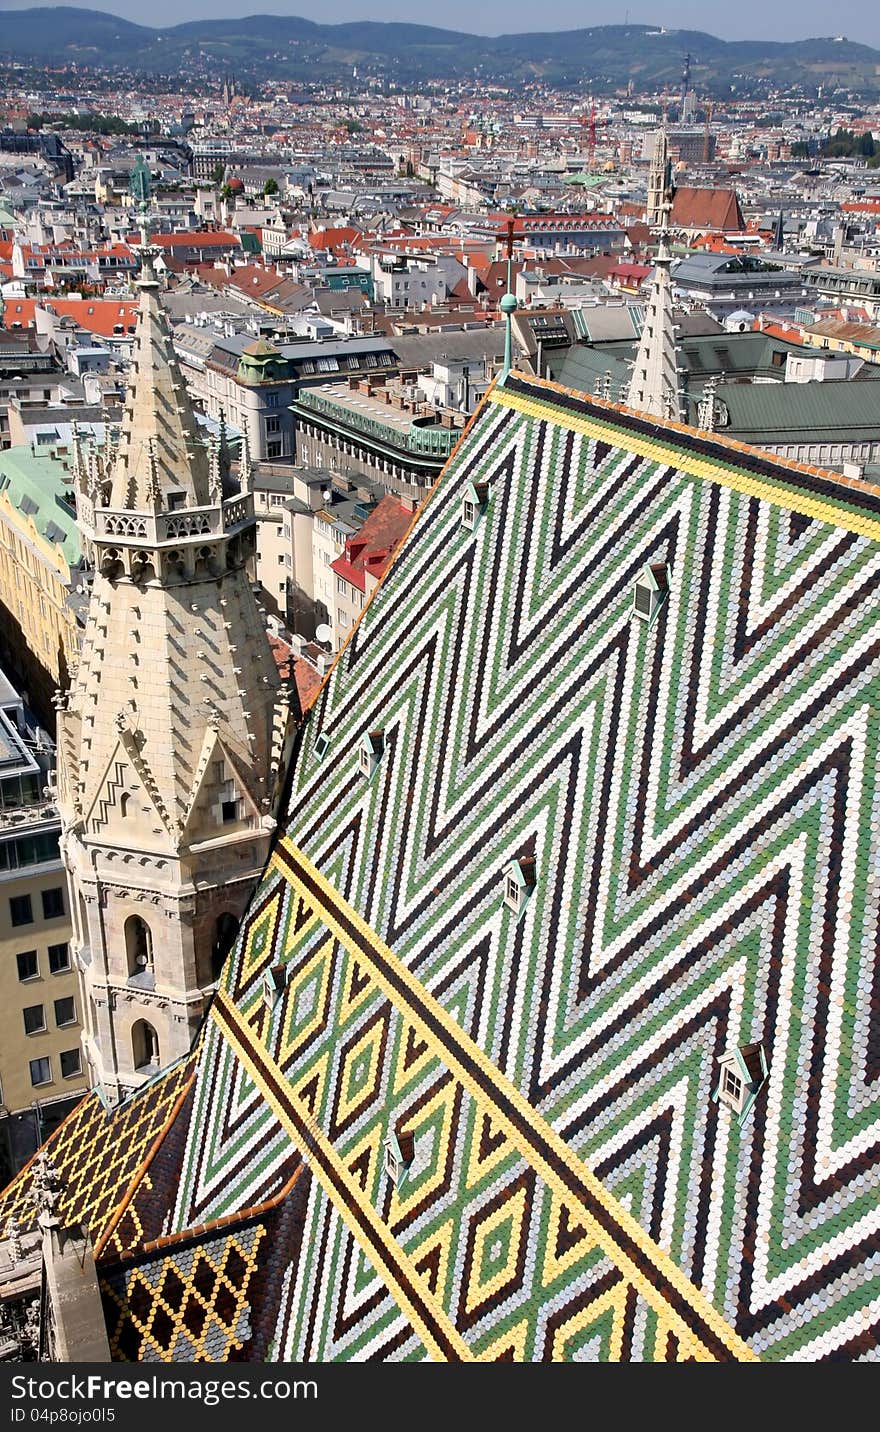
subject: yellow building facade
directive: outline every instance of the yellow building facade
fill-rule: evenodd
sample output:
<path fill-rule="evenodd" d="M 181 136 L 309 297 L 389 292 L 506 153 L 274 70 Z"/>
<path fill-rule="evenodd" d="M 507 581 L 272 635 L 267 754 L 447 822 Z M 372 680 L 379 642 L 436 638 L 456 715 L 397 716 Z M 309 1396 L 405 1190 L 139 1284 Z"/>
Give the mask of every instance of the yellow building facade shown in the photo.
<path fill-rule="evenodd" d="M 80 639 L 76 611 L 83 595 L 76 590 L 81 580 L 81 552 L 73 505 L 71 458 L 62 446 L 35 451 L 29 447 L 13 447 L 0 454 L 0 656 L 19 675 L 43 720 L 51 720 L 53 694 L 59 686 L 67 687 L 71 666 L 76 662 Z"/>

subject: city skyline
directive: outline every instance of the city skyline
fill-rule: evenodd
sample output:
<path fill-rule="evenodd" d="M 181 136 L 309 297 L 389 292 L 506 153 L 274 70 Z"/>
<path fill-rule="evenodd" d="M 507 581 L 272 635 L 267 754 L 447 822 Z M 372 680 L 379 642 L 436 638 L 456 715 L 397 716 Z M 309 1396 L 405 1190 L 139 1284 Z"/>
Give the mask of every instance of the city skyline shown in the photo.
<path fill-rule="evenodd" d="M 194 21 L 246 18 L 251 15 L 297 16 L 323 25 L 357 22 L 434 24 L 438 28 L 491 37 L 507 34 L 547 33 L 627 23 L 706 33 L 727 41 L 792 41 L 842 35 L 857 43 L 880 47 L 880 15 L 867 13 L 858 0 L 845 0 L 834 9 L 835 27 L 830 26 L 827 8 L 816 0 L 777 6 L 769 17 L 765 8 L 750 0 L 731 11 L 715 13 L 707 21 L 705 7 L 694 0 L 669 0 L 662 6 L 632 4 L 622 7 L 622 13 L 610 16 L 603 6 L 583 7 L 574 0 L 561 0 L 554 10 L 552 23 L 542 16 L 537 24 L 533 7 L 490 0 L 477 15 L 464 0 L 448 0 L 439 23 L 429 19 L 413 22 L 411 8 L 397 0 L 385 0 L 379 9 L 361 0 L 332 0 L 318 7 L 310 3 L 266 4 L 244 0 L 186 0 L 182 6 L 171 0 L 156 0 L 147 17 L 140 0 L 95 0 L 87 6 L 62 6 L 100 11 L 155 28 L 164 28 Z M 4 8 L 11 11 L 47 8 L 8 0 Z"/>

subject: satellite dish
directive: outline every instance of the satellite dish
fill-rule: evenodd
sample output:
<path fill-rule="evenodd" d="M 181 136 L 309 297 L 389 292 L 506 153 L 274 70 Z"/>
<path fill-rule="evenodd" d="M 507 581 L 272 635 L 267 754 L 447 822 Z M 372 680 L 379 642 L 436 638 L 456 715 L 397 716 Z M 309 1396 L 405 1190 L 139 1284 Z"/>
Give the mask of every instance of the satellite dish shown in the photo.
<path fill-rule="evenodd" d="M 322 623 L 316 627 L 316 640 L 319 642 L 330 642 L 332 638 L 332 628 L 327 623 Z"/>

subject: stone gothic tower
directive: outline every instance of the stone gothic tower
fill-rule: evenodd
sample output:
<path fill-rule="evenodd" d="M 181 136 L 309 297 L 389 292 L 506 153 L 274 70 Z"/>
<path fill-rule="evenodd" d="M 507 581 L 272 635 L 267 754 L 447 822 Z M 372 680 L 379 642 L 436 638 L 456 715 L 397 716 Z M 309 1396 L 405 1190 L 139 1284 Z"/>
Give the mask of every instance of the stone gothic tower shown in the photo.
<path fill-rule="evenodd" d="M 658 234 L 658 246 L 654 261 L 655 271 L 645 310 L 645 318 L 626 399 L 627 404 L 634 409 L 665 419 L 684 420 L 685 414 L 677 354 L 673 305 L 673 289 L 670 271 L 673 259 L 669 244 L 669 227 L 673 190 L 665 126 L 659 131 L 649 179 L 647 218 Z"/>
<path fill-rule="evenodd" d="M 95 572 L 81 659 L 69 693 L 59 696 L 58 794 L 82 996 L 85 1053 L 93 1080 L 113 1103 L 190 1048 L 252 889 L 267 859 L 295 722 L 288 688 L 281 683 L 248 577 L 255 527 L 247 461 L 241 463 L 241 488 L 233 487 L 225 438 L 209 450 L 199 432 L 176 358 L 148 250 L 141 277 L 137 331 L 121 436 L 115 451 L 77 450 L 78 523 Z"/>
<path fill-rule="evenodd" d="M 670 183 L 670 166 L 668 134 L 664 123 L 657 131 L 649 170 L 646 212 L 646 222 L 651 229 L 658 229 L 662 223 L 663 207 L 667 200 Z"/>

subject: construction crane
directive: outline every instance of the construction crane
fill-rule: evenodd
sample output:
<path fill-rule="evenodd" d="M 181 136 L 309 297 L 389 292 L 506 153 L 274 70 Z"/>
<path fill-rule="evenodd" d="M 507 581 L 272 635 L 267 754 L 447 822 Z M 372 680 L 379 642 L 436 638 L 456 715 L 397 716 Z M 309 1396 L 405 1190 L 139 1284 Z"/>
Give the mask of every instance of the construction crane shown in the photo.
<path fill-rule="evenodd" d="M 591 97 L 589 113 L 584 109 L 581 116 L 582 144 L 587 157 L 587 170 L 592 173 L 595 160 L 596 138 L 596 106 Z"/>
<path fill-rule="evenodd" d="M 704 165 L 708 165 L 710 161 L 710 153 L 711 145 L 710 124 L 713 111 L 713 105 L 711 100 L 707 100 L 706 107 L 703 142 L 702 161 Z"/>

